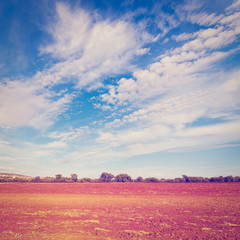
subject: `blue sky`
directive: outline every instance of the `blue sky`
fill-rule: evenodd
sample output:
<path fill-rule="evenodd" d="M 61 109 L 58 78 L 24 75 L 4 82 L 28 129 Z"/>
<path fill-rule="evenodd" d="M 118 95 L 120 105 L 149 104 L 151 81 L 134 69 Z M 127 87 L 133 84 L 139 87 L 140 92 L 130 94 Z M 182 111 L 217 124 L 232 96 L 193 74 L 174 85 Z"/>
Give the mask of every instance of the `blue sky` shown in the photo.
<path fill-rule="evenodd" d="M 58 173 L 68 176 L 72 173 L 77 173 L 79 177 L 98 177 L 104 170 L 114 174 L 127 173 L 133 177 L 147 177 L 170 178 L 179 177 L 183 174 L 198 176 L 240 175 L 240 53 L 239 37 L 240 31 L 240 1 L 213 0 L 155 1 L 137 1 L 133 0 L 119 1 L 28 1 L 2 0 L 0 6 L 0 172 L 12 172 L 35 176 L 53 176 Z"/>

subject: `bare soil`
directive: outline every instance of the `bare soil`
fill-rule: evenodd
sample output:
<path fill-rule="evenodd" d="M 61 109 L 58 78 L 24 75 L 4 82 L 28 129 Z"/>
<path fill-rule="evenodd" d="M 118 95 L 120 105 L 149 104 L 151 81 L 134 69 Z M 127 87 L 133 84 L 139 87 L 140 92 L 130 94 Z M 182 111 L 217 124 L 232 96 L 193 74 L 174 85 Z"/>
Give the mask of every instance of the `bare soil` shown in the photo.
<path fill-rule="evenodd" d="M 1 183 L 0 188 L 0 240 L 22 239 L 26 240 L 47 239 L 69 240 L 74 239 L 112 239 L 208 239 L 240 239 L 240 183 Z"/>

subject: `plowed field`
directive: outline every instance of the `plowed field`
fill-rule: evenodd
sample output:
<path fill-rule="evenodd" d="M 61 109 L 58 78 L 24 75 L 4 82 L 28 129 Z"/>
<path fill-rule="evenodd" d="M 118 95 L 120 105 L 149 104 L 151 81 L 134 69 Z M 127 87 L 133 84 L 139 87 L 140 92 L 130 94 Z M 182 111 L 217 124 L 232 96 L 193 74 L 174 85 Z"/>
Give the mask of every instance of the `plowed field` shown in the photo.
<path fill-rule="evenodd" d="M 104 239 L 219 239 L 240 239 L 240 183 L 132 183 L 34 183 L 2 183 L 0 187 L 0 240 L 23 239 L 29 240 L 50 239 L 66 240 L 71 239 L 95 239 L 99 240 Z"/>

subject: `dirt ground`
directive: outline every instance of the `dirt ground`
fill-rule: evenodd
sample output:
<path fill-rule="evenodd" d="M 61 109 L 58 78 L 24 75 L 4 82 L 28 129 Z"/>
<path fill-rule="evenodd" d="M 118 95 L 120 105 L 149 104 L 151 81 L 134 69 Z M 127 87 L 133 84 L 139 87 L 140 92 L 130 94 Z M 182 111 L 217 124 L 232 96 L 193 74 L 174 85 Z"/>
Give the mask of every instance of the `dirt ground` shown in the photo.
<path fill-rule="evenodd" d="M 69 240 L 74 239 L 95 239 L 99 240 L 104 239 L 193 239 L 240 239 L 240 183 L 1 183 L 0 188 L 0 240 L 22 239 L 26 240 L 47 239 Z"/>

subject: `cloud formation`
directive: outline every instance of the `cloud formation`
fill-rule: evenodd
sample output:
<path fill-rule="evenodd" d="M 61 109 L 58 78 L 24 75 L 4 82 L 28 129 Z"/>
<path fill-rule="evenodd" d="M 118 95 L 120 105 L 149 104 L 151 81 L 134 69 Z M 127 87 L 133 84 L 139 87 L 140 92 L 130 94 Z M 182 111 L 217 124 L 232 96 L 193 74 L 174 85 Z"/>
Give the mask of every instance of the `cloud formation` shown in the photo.
<path fill-rule="evenodd" d="M 102 81 L 106 76 L 119 74 L 132 68 L 130 61 L 136 56 L 147 53 L 147 48 L 142 47 L 147 43 L 157 40 L 151 35 L 140 25 L 134 24 L 123 19 L 100 19 L 94 14 L 91 15 L 82 9 L 71 9 L 68 5 L 61 3 L 57 3 L 56 12 L 57 10 L 56 22 L 48 27 L 48 31 L 51 35 L 54 43 L 41 47 L 41 52 L 50 54 L 61 61 L 50 68 L 42 72 L 37 74 L 36 78 L 41 81 L 45 86 L 57 84 L 66 81 L 71 81 L 74 77 L 77 88 L 97 88 L 101 86 Z"/>
<path fill-rule="evenodd" d="M 238 60 L 239 54 L 240 16 L 239 11 L 240 1 L 236 0 L 226 5 L 224 9 L 213 11 L 213 4 L 206 5 L 203 1 L 190 1 L 170 2 L 137 8 L 133 7 L 136 2 L 126 1 L 124 6 L 129 9 L 115 15 L 107 14 L 103 17 L 98 9 L 91 11 L 62 2 L 57 2 L 52 16 L 48 16 L 44 34 L 41 32 L 44 41 L 37 45 L 38 58 L 44 59 L 43 65 L 34 63 L 31 76 L 17 75 L 1 79 L 0 86 L 0 160 L 2 169 L 14 170 L 21 165 L 31 168 L 31 164 L 46 172 L 50 168 L 56 171 L 64 166 L 64 171 L 72 171 L 73 167 L 80 168 L 95 166 L 125 160 L 132 159 L 136 156 L 164 152 L 185 152 L 224 148 L 232 146 L 239 146 L 240 119 L 239 114 L 240 73 Z M 6 67 L 7 63 L 0 63 L 0 71 Z M 143 167 L 139 169 L 152 169 Z"/>
<path fill-rule="evenodd" d="M 84 10 L 77 8 L 71 9 L 69 5 L 60 2 L 56 4 L 56 12 L 55 21 L 47 26 L 47 30 L 53 39 L 52 43 L 42 46 L 40 50 L 42 54 L 49 54 L 58 61 L 51 66 L 37 72 L 32 78 L 25 80 L 9 80 L 1 84 L 1 101 L 0 108 L 1 116 L 0 120 L 1 124 L 8 126 L 31 126 L 37 128 L 48 127 L 53 124 L 53 120 L 66 110 L 68 103 L 71 103 L 74 94 L 69 94 L 63 92 L 60 97 L 56 98 L 59 93 L 52 89 L 56 86 L 65 83 L 73 83 L 76 89 L 95 89 L 103 86 L 102 81 L 106 76 L 113 75 L 129 70 L 133 67 L 130 63 L 134 56 L 145 54 L 149 50 L 143 45 L 155 39 L 141 27 L 129 22 L 122 20 L 98 19 L 95 15 L 91 15 Z"/>
<path fill-rule="evenodd" d="M 72 98 L 71 94 L 66 94 L 62 96 L 58 96 L 57 99 L 54 93 L 42 88 L 38 85 L 35 84 L 30 81 L 11 81 L 9 80 L 3 83 L 0 83 L 0 123 L 2 126 L 11 127 L 29 126 L 40 129 L 42 128 L 46 128 L 53 124 L 55 119 L 62 113 L 64 112 L 66 106 L 71 102 Z"/>
<path fill-rule="evenodd" d="M 139 69 L 133 72 L 133 77 L 120 79 L 116 85 L 110 85 L 108 92 L 101 96 L 103 102 L 107 102 L 114 109 L 118 106 L 137 106 L 137 110 L 116 119 L 106 125 L 110 129 L 100 132 L 99 142 L 108 141 L 108 144 L 116 146 L 124 146 L 129 150 L 129 154 L 143 154 L 160 151 L 190 147 L 215 145 L 237 141 L 239 137 L 235 130 L 240 128 L 239 116 L 236 112 L 240 104 L 238 97 L 240 90 L 239 69 L 226 72 L 219 70 L 219 63 L 240 50 L 237 46 L 229 51 L 224 49 L 234 42 L 240 34 L 238 13 L 234 12 L 229 14 L 218 16 L 214 13 L 207 17 L 207 13 L 202 12 L 194 22 L 209 27 L 192 33 L 183 33 L 172 37 L 177 41 L 184 41 L 181 47 L 174 48 L 159 56 L 157 61 L 151 64 L 145 69 Z M 210 125 L 206 125 L 203 119 L 209 119 Z M 125 125 L 126 129 L 122 130 Z"/>

